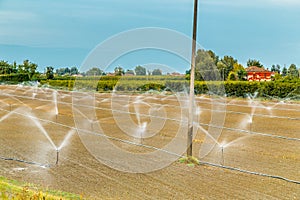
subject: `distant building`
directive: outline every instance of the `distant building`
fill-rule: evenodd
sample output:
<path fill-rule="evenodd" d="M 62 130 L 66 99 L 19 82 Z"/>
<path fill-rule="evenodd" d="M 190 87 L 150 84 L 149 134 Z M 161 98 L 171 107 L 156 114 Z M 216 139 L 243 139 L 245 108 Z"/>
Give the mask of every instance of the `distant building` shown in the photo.
<path fill-rule="evenodd" d="M 117 76 L 115 75 L 117 74 L 113 73 L 110 72 L 105 75 L 107 76 Z"/>
<path fill-rule="evenodd" d="M 271 77 L 275 75 L 275 73 L 270 71 L 263 68 L 261 68 L 254 66 L 252 66 L 245 69 L 247 73 L 247 80 L 250 81 L 271 81 Z"/>

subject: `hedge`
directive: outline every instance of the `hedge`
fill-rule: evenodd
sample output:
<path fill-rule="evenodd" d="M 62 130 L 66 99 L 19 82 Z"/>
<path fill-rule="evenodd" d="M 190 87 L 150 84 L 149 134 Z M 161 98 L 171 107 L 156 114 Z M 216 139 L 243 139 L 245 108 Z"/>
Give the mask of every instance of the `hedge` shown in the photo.
<path fill-rule="evenodd" d="M 69 90 L 78 89 L 92 90 L 100 92 L 109 92 L 114 90 L 121 91 L 129 91 L 144 92 L 150 90 L 180 92 L 189 92 L 189 82 L 182 80 L 169 80 L 167 79 L 161 80 L 161 77 L 158 77 L 154 80 L 150 80 L 145 77 L 138 77 L 138 79 L 134 79 L 134 77 L 108 77 L 104 76 L 100 78 L 83 78 L 68 80 L 41 80 L 41 84 L 47 84 L 56 88 L 64 88 Z M 258 97 L 269 98 L 287 98 L 300 99 L 300 81 L 288 82 L 277 81 L 265 82 L 230 81 L 224 82 L 207 82 L 195 81 L 195 95 L 206 94 L 211 94 L 232 97 L 245 97 L 249 94 L 257 93 Z"/>
<path fill-rule="evenodd" d="M 0 78 L 0 82 L 8 82 L 17 83 L 26 81 L 30 81 L 29 75 L 27 74 L 11 74 L 7 75 L 1 75 Z"/>

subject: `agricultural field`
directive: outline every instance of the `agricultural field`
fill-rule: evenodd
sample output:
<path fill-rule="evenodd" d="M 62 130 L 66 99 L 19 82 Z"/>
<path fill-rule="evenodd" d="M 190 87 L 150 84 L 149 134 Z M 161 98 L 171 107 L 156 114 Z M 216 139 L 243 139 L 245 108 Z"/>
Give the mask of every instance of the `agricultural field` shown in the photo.
<path fill-rule="evenodd" d="M 0 85 L 0 176 L 39 185 L 46 188 L 74 193 L 89 199 L 300 199 L 300 193 L 300 105 L 298 101 L 279 100 L 265 101 L 257 99 L 255 95 L 249 94 L 247 99 L 237 99 L 200 95 L 195 98 L 193 122 L 194 126 L 193 155 L 201 161 L 199 165 L 182 163 L 178 161 L 185 154 L 188 117 L 188 96 L 183 92 L 174 94 L 170 93 L 124 93 L 116 91 L 109 93 L 75 92 L 58 90 L 42 87 L 18 85 Z"/>

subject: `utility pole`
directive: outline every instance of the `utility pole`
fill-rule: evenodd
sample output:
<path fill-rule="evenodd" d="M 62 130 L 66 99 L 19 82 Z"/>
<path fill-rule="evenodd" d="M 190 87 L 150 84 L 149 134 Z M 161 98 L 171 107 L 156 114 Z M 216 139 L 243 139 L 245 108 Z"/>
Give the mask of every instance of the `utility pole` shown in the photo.
<path fill-rule="evenodd" d="M 194 87 L 195 73 L 196 49 L 197 31 L 197 27 L 198 7 L 198 0 L 194 0 L 194 13 L 193 28 L 193 32 L 192 51 L 191 63 L 190 82 L 190 86 L 189 105 L 189 111 L 188 126 L 187 145 L 187 157 L 192 156 L 193 140 L 193 117 L 194 111 L 193 113 L 194 107 L 193 109 L 194 101 Z"/>

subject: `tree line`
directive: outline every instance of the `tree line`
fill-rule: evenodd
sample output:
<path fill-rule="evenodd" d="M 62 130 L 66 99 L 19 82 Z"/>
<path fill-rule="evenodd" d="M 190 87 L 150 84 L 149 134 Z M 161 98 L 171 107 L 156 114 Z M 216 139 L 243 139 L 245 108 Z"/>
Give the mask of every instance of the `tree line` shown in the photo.
<path fill-rule="evenodd" d="M 30 80 L 35 80 L 39 77 L 44 76 L 48 79 L 52 79 L 56 76 L 71 76 L 75 75 L 90 76 L 101 76 L 109 74 L 98 67 L 94 67 L 84 72 L 80 72 L 78 68 L 74 66 L 69 68 L 70 67 L 64 67 L 55 69 L 54 67 L 48 66 L 44 69 L 44 73 L 39 72 L 37 71 L 38 65 L 29 61 L 30 60 L 25 60 L 20 64 L 15 63 L 17 62 L 10 63 L 1 59 L 0 64 L 0 75 L 6 75 L 19 74 L 28 75 Z M 140 66 L 136 66 L 134 70 L 126 70 L 118 65 L 114 70 L 114 75 L 118 76 L 127 75 L 136 75 L 140 76 L 149 75 L 161 75 L 164 73 L 159 69 L 155 69 L 151 71 L 146 69 L 145 67 Z"/>
<path fill-rule="evenodd" d="M 232 80 L 237 80 L 242 81 L 247 80 L 247 75 L 246 68 L 251 66 L 255 66 L 257 67 L 266 69 L 260 61 L 255 59 L 248 59 L 246 67 L 239 63 L 238 60 L 231 56 L 226 55 L 221 58 L 214 53 L 213 51 L 209 50 L 205 50 L 199 49 L 196 56 L 195 75 L 195 79 L 200 81 L 207 80 L 205 81 L 214 80 L 225 80 L 223 81 Z M 274 79 L 289 78 L 299 78 L 299 70 L 295 64 L 291 64 L 288 68 L 285 66 L 282 68 L 279 64 L 275 64 L 271 66 L 270 71 L 275 72 L 275 76 Z M 186 71 L 187 78 L 189 78 L 190 70 Z"/>
<path fill-rule="evenodd" d="M 195 80 L 201 81 L 220 80 L 224 81 L 231 80 L 236 80 L 243 81 L 247 80 L 247 75 L 246 68 L 247 67 L 254 66 L 262 68 L 265 68 L 259 60 L 253 59 L 248 59 L 246 67 L 241 64 L 234 57 L 226 55 L 221 58 L 211 50 L 198 49 L 196 56 L 195 75 Z M 1 59 L 0 64 L 0 75 L 22 74 L 28 76 L 30 80 L 36 80 L 40 78 L 52 79 L 56 76 L 72 76 L 76 75 L 87 76 L 101 76 L 109 74 L 98 67 L 93 67 L 84 72 L 80 72 L 78 68 L 74 66 L 72 67 L 55 68 L 51 66 L 47 66 L 44 70 L 44 74 L 37 71 L 38 65 L 27 60 L 25 60 L 20 64 L 15 63 L 17 62 L 9 63 Z M 151 71 L 142 66 L 137 66 L 132 70 L 130 69 L 126 70 L 120 66 L 114 68 L 113 75 L 118 76 L 129 75 L 127 76 L 163 75 L 163 71 L 158 68 Z M 271 66 L 270 71 L 277 73 L 273 79 L 291 78 L 289 79 L 299 78 L 299 70 L 295 64 L 291 64 L 288 68 L 285 66 L 281 67 L 278 63 Z M 190 75 L 190 70 L 187 70 L 185 74 L 188 80 Z"/>

